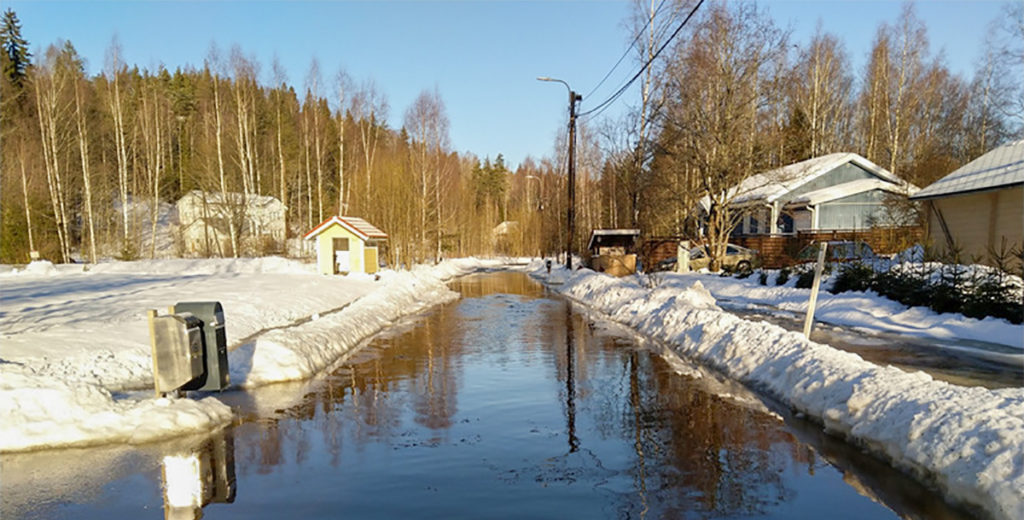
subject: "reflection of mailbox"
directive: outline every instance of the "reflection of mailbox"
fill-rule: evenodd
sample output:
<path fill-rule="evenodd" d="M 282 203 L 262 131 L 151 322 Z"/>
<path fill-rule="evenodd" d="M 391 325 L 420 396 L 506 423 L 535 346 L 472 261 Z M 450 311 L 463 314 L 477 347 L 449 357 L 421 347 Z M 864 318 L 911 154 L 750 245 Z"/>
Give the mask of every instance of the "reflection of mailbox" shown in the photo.
<path fill-rule="evenodd" d="M 155 388 L 157 394 L 172 392 L 203 375 L 203 340 L 200 320 L 189 314 L 156 316 L 156 311 L 150 311 L 149 318 L 152 346 L 153 365 Z"/>
<path fill-rule="evenodd" d="M 173 308 L 174 314 L 189 313 L 201 320 L 205 347 L 205 371 L 204 375 L 184 388 L 186 390 L 201 390 L 208 391 L 225 389 L 229 385 L 228 352 L 223 308 L 219 302 L 179 302 Z"/>
<path fill-rule="evenodd" d="M 233 503 L 236 495 L 236 477 L 234 461 L 234 449 L 233 436 L 228 432 L 222 438 L 214 439 L 212 448 L 211 457 L 213 468 L 213 476 L 212 495 L 209 502 L 216 503 Z"/>
<path fill-rule="evenodd" d="M 165 519 L 194 519 L 202 517 L 202 508 L 211 503 L 233 503 L 236 495 L 236 479 L 234 463 L 234 447 L 232 433 L 227 430 L 222 430 L 200 443 L 185 447 L 177 454 L 163 457 L 162 468 Z"/>

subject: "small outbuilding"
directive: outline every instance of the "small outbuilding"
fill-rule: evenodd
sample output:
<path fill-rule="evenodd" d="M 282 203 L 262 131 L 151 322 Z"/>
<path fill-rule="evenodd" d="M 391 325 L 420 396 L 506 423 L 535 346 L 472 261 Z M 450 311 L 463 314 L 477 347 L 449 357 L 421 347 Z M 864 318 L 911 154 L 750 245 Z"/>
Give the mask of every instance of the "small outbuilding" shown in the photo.
<path fill-rule="evenodd" d="M 1024 247 L 1024 139 L 995 148 L 912 195 L 911 200 L 923 201 L 927 209 L 929 242 L 940 252 L 959 251 L 964 261 L 977 260 L 984 264 L 997 265 L 995 256 L 1005 256 L 1012 266 L 1020 267 L 1020 257 L 1011 253 Z"/>
<path fill-rule="evenodd" d="M 588 244 L 588 250 L 590 254 L 590 268 L 596 271 L 605 273 L 615 276 L 624 276 L 636 273 L 636 243 L 640 233 L 640 229 L 594 229 L 591 234 Z"/>
<path fill-rule="evenodd" d="M 326 220 L 304 235 L 305 240 L 316 240 L 317 262 L 319 272 L 323 274 L 376 273 L 379 269 L 379 259 L 378 246 L 388 238 L 385 233 L 361 218 L 334 216 Z"/>

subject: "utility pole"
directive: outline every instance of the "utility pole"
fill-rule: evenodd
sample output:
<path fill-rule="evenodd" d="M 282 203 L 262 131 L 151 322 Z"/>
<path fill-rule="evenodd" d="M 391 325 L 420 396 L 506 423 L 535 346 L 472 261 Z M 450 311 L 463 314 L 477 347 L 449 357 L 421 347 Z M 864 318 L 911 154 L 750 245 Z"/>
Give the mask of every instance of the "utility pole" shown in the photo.
<path fill-rule="evenodd" d="M 545 77 L 537 77 L 539 81 L 558 82 L 566 86 L 569 93 L 569 108 L 570 112 L 569 121 L 568 166 L 568 197 L 566 247 L 566 269 L 572 270 L 573 239 L 575 224 L 575 139 L 576 117 L 576 103 L 582 101 L 582 96 L 573 91 L 566 81 Z"/>

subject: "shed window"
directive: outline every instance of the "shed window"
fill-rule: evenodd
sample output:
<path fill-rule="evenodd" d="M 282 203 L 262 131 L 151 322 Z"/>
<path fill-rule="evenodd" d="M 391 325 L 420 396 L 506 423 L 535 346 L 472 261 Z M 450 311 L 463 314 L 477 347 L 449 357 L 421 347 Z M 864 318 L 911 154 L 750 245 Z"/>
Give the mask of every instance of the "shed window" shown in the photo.
<path fill-rule="evenodd" d="M 333 238 L 333 251 L 349 251 L 349 238 Z"/>

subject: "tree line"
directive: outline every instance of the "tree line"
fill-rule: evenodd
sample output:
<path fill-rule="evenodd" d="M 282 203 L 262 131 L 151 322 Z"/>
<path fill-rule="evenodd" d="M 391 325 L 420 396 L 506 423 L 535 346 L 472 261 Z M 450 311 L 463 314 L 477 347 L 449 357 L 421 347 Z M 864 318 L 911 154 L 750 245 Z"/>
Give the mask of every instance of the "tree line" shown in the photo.
<path fill-rule="evenodd" d="M 388 99 L 372 80 L 354 81 L 342 69 L 326 75 L 313 59 L 299 88 L 293 85 L 276 59 L 265 72 L 260 62 L 236 46 L 225 53 L 212 45 L 202 67 L 148 70 L 124 63 L 116 39 L 108 48 L 102 73 L 88 78 L 83 61 L 70 42 L 58 42 L 32 57 L 13 10 L 6 10 L 0 32 L 2 75 L 0 86 L 0 262 L 25 262 L 30 250 L 56 261 L 154 257 L 162 209 L 191 190 L 271 195 L 286 203 L 288 236 L 295 239 L 332 214 L 361 216 L 390 234 L 384 254 L 392 265 L 461 255 L 498 253 L 544 255 L 560 251 L 565 243 L 567 131 L 559 135 L 549 156 L 525 159 L 511 172 L 500 155 L 493 159 L 452 151 L 444 101 L 438 91 L 427 89 L 405 111 L 401 128 L 388 128 Z M 909 2 L 896 20 L 878 25 L 865 65 L 857 71 L 841 38 L 819 27 L 807 42 L 797 42 L 757 4 L 671 0 L 634 0 L 629 36 L 637 64 L 651 64 L 637 76 L 639 95 L 619 117 L 583 110 L 577 132 L 576 251 L 585 246 L 590 228 L 635 226 L 647 236 L 680 236 L 722 246 L 743 213 L 732 206 L 730 187 L 759 172 L 832 152 L 856 152 L 921 188 L 999 144 L 1022 136 L 1024 109 L 1024 6 L 1010 3 L 990 27 L 970 79 L 953 72 L 929 46 L 927 30 Z M 222 255 L 276 254 L 237 240 Z M 706 196 L 714 211 L 703 215 L 696 204 Z M 241 222 L 231 222 L 230 236 L 241 238 Z"/>
<path fill-rule="evenodd" d="M 99 258 L 150 258 L 158 256 L 168 206 L 190 191 L 275 196 L 287 206 L 287 234 L 293 240 L 334 214 L 362 217 L 390 234 L 384 253 L 392 264 L 431 261 L 441 257 L 493 252 L 499 237 L 505 250 L 511 243 L 540 253 L 541 237 L 523 237 L 526 226 L 514 226 L 515 236 L 496 237 L 493 228 L 505 219 L 529 224 L 543 193 L 553 194 L 559 179 L 550 162 L 544 169 L 527 160 L 520 172 L 509 172 L 500 153 L 496 160 L 452 152 L 445 103 L 437 89 L 422 91 L 405 113 L 401 129 L 388 128 L 389 105 L 385 94 L 372 80 L 356 82 L 342 70 L 326 75 L 314 58 L 299 90 L 291 84 L 276 58 L 265 75 L 260 62 L 235 45 L 226 54 L 213 44 L 201 68 L 144 69 L 125 63 L 116 38 L 108 48 L 102 73 L 88 77 L 84 61 L 71 42 L 56 42 L 33 57 L 14 11 L 6 10 L 0 30 L 3 77 L 0 81 L 0 198 L 0 262 L 24 263 L 32 250 L 53 262 L 95 261 Z M 203 251 L 199 254 L 232 256 L 284 253 L 281 243 L 269 249 L 243 240 L 243 216 L 231 211 L 225 217 L 231 242 L 227 249 Z"/>

